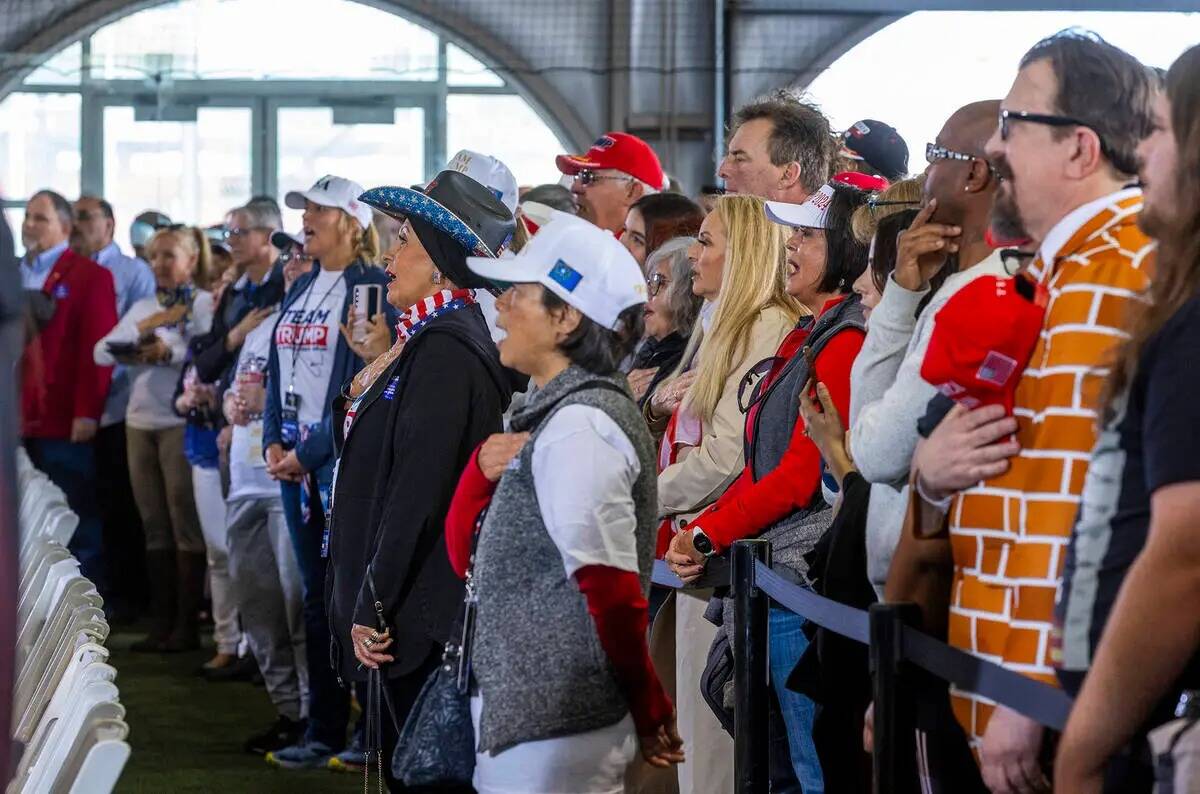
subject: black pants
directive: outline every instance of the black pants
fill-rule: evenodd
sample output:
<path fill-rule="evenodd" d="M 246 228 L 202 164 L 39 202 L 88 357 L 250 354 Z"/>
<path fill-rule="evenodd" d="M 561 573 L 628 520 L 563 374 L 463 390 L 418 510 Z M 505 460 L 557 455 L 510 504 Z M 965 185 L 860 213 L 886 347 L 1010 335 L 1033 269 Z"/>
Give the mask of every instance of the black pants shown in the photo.
<path fill-rule="evenodd" d="M 135 617 L 142 612 L 148 603 L 149 593 L 144 537 L 141 520 L 132 492 L 126 450 L 126 428 L 123 422 L 99 429 L 94 441 L 96 459 L 97 493 L 105 554 L 111 575 L 107 583 L 108 592 L 101 594 L 127 617 Z"/>
<path fill-rule="evenodd" d="M 391 763 L 402 729 L 424 684 L 440 663 L 442 653 L 439 649 L 415 670 L 405 675 L 392 678 L 384 677 L 383 683 L 385 702 L 381 722 L 382 730 L 384 779 L 390 792 L 411 792 L 415 794 L 422 792 L 438 792 L 442 794 L 473 794 L 473 787 L 408 787 L 392 776 Z"/>

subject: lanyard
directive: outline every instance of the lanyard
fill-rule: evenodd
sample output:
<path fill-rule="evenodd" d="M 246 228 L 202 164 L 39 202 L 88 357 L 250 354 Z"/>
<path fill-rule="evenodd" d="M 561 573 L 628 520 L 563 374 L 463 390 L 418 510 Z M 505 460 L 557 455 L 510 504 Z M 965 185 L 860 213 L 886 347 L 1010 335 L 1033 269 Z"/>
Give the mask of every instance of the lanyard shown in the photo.
<path fill-rule="evenodd" d="M 293 347 L 290 378 L 287 390 L 289 394 L 294 393 L 294 384 L 297 365 L 300 353 L 302 339 L 293 339 Z M 314 312 L 320 310 L 332 292 L 344 280 L 345 270 L 339 276 L 326 291 L 314 309 Z M 306 316 L 308 303 L 313 294 L 316 282 L 316 277 L 306 291 L 303 304 L 300 309 L 302 316 Z"/>

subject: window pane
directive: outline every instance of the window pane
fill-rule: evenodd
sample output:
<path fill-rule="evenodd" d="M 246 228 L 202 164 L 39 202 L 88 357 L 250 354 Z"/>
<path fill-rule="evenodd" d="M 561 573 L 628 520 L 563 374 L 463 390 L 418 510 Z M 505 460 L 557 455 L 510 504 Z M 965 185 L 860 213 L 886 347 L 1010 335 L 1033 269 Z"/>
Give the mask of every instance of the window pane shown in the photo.
<path fill-rule="evenodd" d="M 520 96 L 453 94 L 447 97 L 447 155 L 462 149 L 469 149 L 497 157 L 511 169 L 520 185 L 534 185 L 558 181 L 561 175 L 554 164 L 555 156 L 567 150 L 550 129 Z"/>
<path fill-rule="evenodd" d="M 334 125 L 332 109 L 326 108 L 281 108 L 278 113 L 278 183 L 281 202 L 287 191 L 307 189 L 323 175 L 336 175 L 356 181 L 365 188 L 387 185 L 406 186 L 423 182 L 425 121 L 423 110 L 418 108 L 396 108 L 394 124 L 366 124 Z M 284 209 L 285 226 L 292 232 L 300 227 L 300 211 Z"/>
<path fill-rule="evenodd" d="M 291 0 L 285 5 L 275 0 L 178 0 L 122 18 L 97 32 L 92 39 L 93 75 L 99 78 L 141 79 L 159 73 L 181 78 L 261 79 L 269 77 L 291 79 L 436 80 L 437 74 L 437 37 L 433 33 L 391 13 L 348 0 Z"/>
<path fill-rule="evenodd" d="M 24 82 L 33 85 L 78 85 L 80 81 L 82 50 L 82 45 L 78 42 L 65 48 L 45 61 L 36 69 L 27 76 Z"/>
<path fill-rule="evenodd" d="M 21 225 L 25 210 L 18 208 L 7 207 L 3 209 L 3 213 L 8 223 L 13 235 L 15 253 L 19 257 L 23 255 L 24 251 L 24 247 L 21 240 Z"/>
<path fill-rule="evenodd" d="M 147 209 L 161 210 L 177 222 L 206 225 L 220 222 L 227 211 L 249 199 L 251 187 L 251 169 L 250 108 L 201 108 L 195 122 L 136 122 L 132 107 L 107 107 L 104 114 L 104 173 L 105 197 L 114 205 L 118 241 L 128 250 L 128 230 L 134 216 Z"/>
<path fill-rule="evenodd" d="M 10 199 L 22 199 L 39 189 L 51 188 L 70 198 L 76 197 L 80 190 L 80 97 L 76 94 L 41 94 L 13 93 L 0 102 L 0 196 Z"/>
<path fill-rule="evenodd" d="M 464 50 L 452 44 L 447 44 L 447 84 L 453 86 L 504 86 L 502 78 Z"/>

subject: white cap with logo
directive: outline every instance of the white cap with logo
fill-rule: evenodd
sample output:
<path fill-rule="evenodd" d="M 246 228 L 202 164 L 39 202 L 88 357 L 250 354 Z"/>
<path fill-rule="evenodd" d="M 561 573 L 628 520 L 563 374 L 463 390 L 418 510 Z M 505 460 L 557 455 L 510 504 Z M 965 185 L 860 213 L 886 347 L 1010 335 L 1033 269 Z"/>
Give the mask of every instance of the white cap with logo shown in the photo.
<path fill-rule="evenodd" d="M 499 160 L 491 156 L 464 149 L 455 154 L 448 163 L 445 170 L 452 170 L 460 172 L 488 188 L 511 212 L 515 213 L 518 203 L 518 187 L 515 177 L 507 166 Z"/>
<path fill-rule="evenodd" d="M 331 175 L 327 175 L 316 181 L 308 191 L 290 191 L 285 196 L 285 205 L 292 209 L 304 210 L 306 200 L 323 207 L 335 207 L 343 210 L 356 219 L 364 230 L 372 223 L 373 215 L 371 207 L 358 200 L 358 196 L 365 192 L 362 186 L 351 180 Z"/>
<path fill-rule="evenodd" d="M 543 226 L 516 256 L 497 259 L 469 256 L 466 263 L 477 274 L 500 283 L 539 283 L 586 316 L 606 328 L 616 330 L 620 312 L 647 301 L 645 276 L 632 255 L 611 233 L 569 214 L 559 213 Z"/>
<path fill-rule="evenodd" d="M 792 227 L 801 227 L 817 229 L 825 229 L 829 207 L 835 195 L 835 189 L 827 183 L 804 202 L 799 204 L 769 201 L 765 203 L 765 212 L 768 218 L 775 223 Z"/>

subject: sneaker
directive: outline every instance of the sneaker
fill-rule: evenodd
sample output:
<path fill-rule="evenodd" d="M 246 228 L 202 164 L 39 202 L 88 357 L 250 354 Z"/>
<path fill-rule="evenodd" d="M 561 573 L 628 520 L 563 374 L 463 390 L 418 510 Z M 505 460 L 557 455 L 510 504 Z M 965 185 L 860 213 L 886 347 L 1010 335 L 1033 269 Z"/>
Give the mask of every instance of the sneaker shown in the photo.
<path fill-rule="evenodd" d="M 302 741 L 274 752 L 265 753 L 265 760 L 270 765 L 290 770 L 323 768 L 327 767 L 329 759 L 335 755 L 334 749 L 322 743 L 313 741 L 307 742 Z"/>
<path fill-rule="evenodd" d="M 300 720 L 294 721 L 281 714 L 272 725 L 262 732 L 247 739 L 242 747 L 248 753 L 261 756 L 290 747 L 300 742 L 303 737 L 307 722 Z"/>
<path fill-rule="evenodd" d="M 365 750 L 357 741 L 345 750 L 329 759 L 327 766 L 332 772 L 361 773 L 365 765 Z"/>

